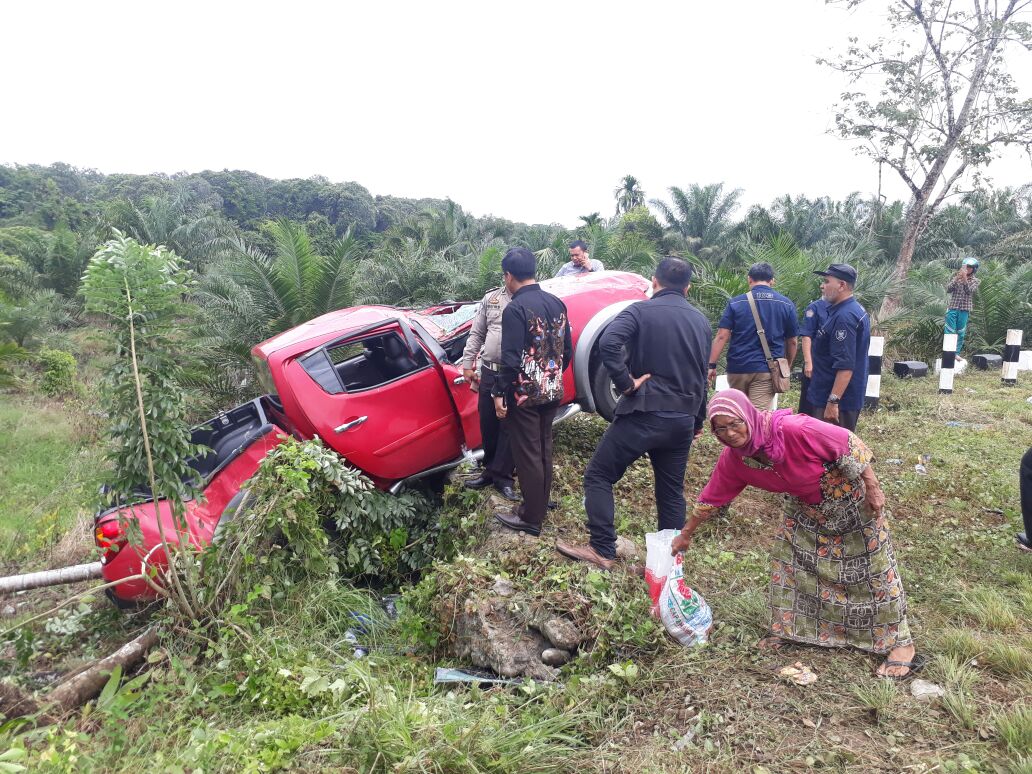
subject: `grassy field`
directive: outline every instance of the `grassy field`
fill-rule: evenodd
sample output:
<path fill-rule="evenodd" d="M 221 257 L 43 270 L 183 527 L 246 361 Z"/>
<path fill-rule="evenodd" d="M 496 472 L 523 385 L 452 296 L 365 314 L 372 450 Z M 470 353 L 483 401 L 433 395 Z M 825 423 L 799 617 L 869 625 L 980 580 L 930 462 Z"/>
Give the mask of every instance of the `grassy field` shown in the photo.
<path fill-rule="evenodd" d="M 0 539 L 0 566 L 25 565 L 44 567 L 54 558 L 53 551 L 62 536 L 83 519 L 89 491 L 96 479 L 97 449 L 83 442 L 90 436 L 83 426 L 91 420 L 61 402 L 10 395 L 0 395 L 0 424 L 6 429 L 0 436 Z"/>
<path fill-rule="evenodd" d="M 1032 380 L 1026 374 L 1017 388 L 1002 388 L 997 374 L 959 376 L 953 396 L 939 397 L 934 379 L 884 382 L 883 410 L 862 416 L 858 432 L 876 453 L 919 650 L 932 658 L 922 677 L 946 688 L 946 697 L 923 703 L 910 695 L 908 686 L 874 680 L 875 659 L 856 653 L 803 648 L 763 655 L 753 647 L 766 628 L 767 553 L 781 509 L 780 498 L 747 490 L 727 519 L 702 528 L 686 558 L 693 584 L 711 603 L 718 626 L 709 646 L 687 650 L 674 644 L 648 616 L 646 590 L 639 578 L 620 570 L 609 575 L 566 561 L 552 549 L 555 537 L 583 538 L 580 478 L 605 424 L 585 416 L 563 426 L 557 434 L 556 490 L 561 503 L 540 541 L 516 556 L 470 555 L 436 567 L 409 596 L 412 613 L 395 624 L 384 619 L 370 594 L 338 584 L 282 591 L 288 600 L 250 643 L 199 652 L 180 637 L 167 638 L 143 681 L 115 691 L 59 726 L 29 731 L 0 725 L 0 757 L 39 771 L 414 771 L 783 772 L 1032 772 L 1032 557 L 1015 550 L 1013 535 L 1019 528 L 1017 465 L 1032 440 Z M 444 647 L 412 646 L 433 625 L 432 612 L 449 591 L 490 581 L 507 574 L 520 593 L 575 612 L 599 637 L 595 647 L 564 668 L 560 685 L 533 684 L 488 690 L 434 687 L 433 667 L 453 664 Z M 0 520 L 22 542 L 53 529 L 31 500 L 57 492 L 73 501 L 79 456 L 37 426 L 69 427 L 59 407 L 9 402 L 0 406 L 9 427 L 23 427 L 21 441 L 0 446 L 0 470 L 18 475 L 17 517 Z M 0 673 L 28 687 L 39 687 L 40 673 L 74 665 L 98 631 L 126 637 L 141 621 L 117 618 L 100 602 L 59 614 L 55 622 L 0 636 Z M 618 486 L 618 529 L 642 545 L 644 532 L 655 529 L 651 470 L 638 462 Z M 353 660 L 344 635 L 354 610 L 366 611 L 381 624 L 369 659 Z M 685 490 L 694 497 L 711 469 L 720 446 L 709 435 L 694 447 Z M 799 661 L 813 668 L 819 680 L 806 688 L 778 678 L 779 668 Z M 464 512 L 473 528 L 487 516 L 474 498 L 452 496 L 449 507 Z"/>

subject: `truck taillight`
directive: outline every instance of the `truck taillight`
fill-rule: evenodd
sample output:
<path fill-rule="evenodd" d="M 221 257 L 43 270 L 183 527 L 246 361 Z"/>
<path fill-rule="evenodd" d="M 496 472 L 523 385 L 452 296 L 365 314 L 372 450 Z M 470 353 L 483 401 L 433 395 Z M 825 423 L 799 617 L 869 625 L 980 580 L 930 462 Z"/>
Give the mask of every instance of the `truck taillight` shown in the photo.
<path fill-rule="evenodd" d="M 107 561 L 127 543 L 127 539 L 118 520 L 114 518 L 99 525 L 95 528 L 95 542 L 104 552 L 101 558 L 102 563 Z"/>

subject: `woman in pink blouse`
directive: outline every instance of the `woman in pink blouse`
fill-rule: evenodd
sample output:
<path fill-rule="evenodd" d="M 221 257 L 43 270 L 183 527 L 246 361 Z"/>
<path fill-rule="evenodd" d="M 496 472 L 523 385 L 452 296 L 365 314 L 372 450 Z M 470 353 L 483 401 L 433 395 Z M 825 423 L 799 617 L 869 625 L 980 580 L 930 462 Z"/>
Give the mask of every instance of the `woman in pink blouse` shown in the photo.
<path fill-rule="evenodd" d="M 711 430 L 725 446 L 688 522 L 673 544 L 673 553 L 685 550 L 699 524 L 725 509 L 749 485 L 790 496 L 773 546 L 770 589 L 771 635 L 759 643 L 762 648 L 777 649 L 787 641 L 829 647 L 850 647 L 887 656 L 876 672 L 879 676 L 896 679 L 910 676 L 924 664 L 924 658 L 916 654 L 906 615 L 906 598 L 897 568 L 884 508 L 885 498 L 870 463 L 871 453 L 858 437 L 846 429 L 785 410 L 760 412 L 737 389 L 719 392 L 707 407 Z"/>

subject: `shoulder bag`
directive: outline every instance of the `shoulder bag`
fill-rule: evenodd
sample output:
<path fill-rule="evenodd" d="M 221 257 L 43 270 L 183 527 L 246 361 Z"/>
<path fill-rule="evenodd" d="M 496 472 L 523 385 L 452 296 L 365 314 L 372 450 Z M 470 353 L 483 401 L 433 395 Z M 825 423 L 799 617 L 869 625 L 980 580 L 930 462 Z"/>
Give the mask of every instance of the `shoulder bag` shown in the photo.
<path fill-rule="evenodd" d="M 786 358 L 773 358 L 765 333 L 755 300 L 750 289 L 746 294 L 755 324 L 765 359 L 771 374 L 774 393 L 784 393 L 788 391 L 790 384 L 791 368 Z"/>

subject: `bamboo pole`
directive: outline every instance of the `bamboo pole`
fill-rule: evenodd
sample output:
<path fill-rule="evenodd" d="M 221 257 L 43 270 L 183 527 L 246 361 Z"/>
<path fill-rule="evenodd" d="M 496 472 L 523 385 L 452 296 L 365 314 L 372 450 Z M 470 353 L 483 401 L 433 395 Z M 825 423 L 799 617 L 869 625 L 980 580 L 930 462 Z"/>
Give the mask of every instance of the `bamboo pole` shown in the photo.
<path fill-rule="evenodd" d="M 102 563 L 98 561 L 92 563 L 76 565 L 62 568 L 4 577 L 0 577 L 0 595 L 38 588 L 85 581 L 96 579 L 102 576 Z"/>

